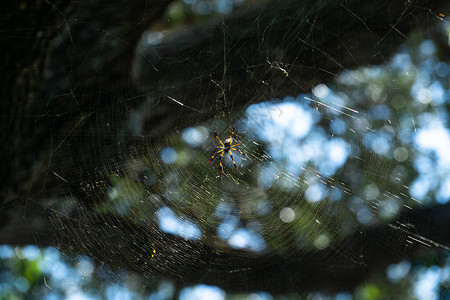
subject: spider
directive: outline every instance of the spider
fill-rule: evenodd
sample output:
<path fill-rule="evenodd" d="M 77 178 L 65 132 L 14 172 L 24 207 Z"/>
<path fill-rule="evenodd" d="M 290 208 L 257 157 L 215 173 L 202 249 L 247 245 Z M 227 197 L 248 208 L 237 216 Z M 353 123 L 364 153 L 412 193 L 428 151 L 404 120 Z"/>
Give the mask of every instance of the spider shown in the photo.
<path fill-rule="evenodd" d="M 216 156 L 216 155 L 220 154 L 219 159 L 219 164 L 221 168 L 221 172 L 225 174 L 223 168 L 222 162 L 222 158 L 224 155 L 229 153 L 235 168 L 236 168 L 237 171 L 238 169 L 235 162 L 233 158 L 232 151 L 230 150 L 235 150 L 241 154 L 248 158 L 248 156 L 237 148 L 238 144 L 239 145 L 243 143 L 239 143 L 232 145 L 233 141 L 233 136 L 235 133 L 235 125 L 233 125 L 232 133 L 231 133 L 230 137 L 223 142 L 220 140 L 215 130 L 214 129 L 215 138 L 219 141 L 220 145 L 215 148 L 221 148 L 216 152 L 214 153 L 210 160 L 210 165 L 212 161 Z"/>

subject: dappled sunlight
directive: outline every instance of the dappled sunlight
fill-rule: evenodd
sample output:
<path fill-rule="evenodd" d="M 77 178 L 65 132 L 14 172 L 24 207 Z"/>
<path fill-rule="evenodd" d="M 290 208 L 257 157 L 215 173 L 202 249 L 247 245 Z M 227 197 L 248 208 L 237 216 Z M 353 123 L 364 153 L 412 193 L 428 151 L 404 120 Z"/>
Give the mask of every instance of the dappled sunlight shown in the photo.
<path fill-rule="evenodd" d="M 281 19 L 268 26 L 264 17 L 273 17 L 265 0 L 243 5 L 246 0 L 182 0 L 161 4 L 167 6 L 154 27 L 144 30 L 136 50 L 111 33 L 104 31 L 105 37 L 140 55 L 131 71 L 138 79 L 131 79 L 105 115 L 121 128 L 98 139 L 98 144 L 108 149 L 97 154 L 94 145 L 84 148 L 85 136 L 95 139 L 104 128 L 100 116 L 107 104 L 79 106 L 73 91 L 73 100 L 83 118 L 68 118 L 72 126 L 51 133 L 49 162 L 30 157 L 52 180 L 32 174 L 30 186 L 42 179 L 41 188 L 21 195 L 27 202 L 18 215 L 28 222 L 27 212 L 37 204 L 53 231 L 46 244 L 54 247 L 0 245 L 0 299 L 46 299 L 247 300 L 293 299 L 305 290 L 304 299 L 389 299 L 391 290 L 422 300 L 450 297 L 450 268 L 449 247 L 439 240 L 446 232 L 421 213 L 425 210 L 436 212 L 450 201 L 450 62 L 446 61 L 450 44 L 450 24 L 445 20 L 434 36 L 415 31 L 393 55 L 384 57 L 382 44 L 391 42 L 391 36 L 380 36 L 364 18 L 360 20 L 373 39 L 379 39 L 374 52 L 365 53 L 357 46 L 360 35 L 350 38 L 337 30 L 333 39 L 345 41 L 349 48 L 329 54 L 326 19 L 312 18 L 325 2 L 311 2 L 300 10 L 307 17 L 296 24 L 290 17 L 284 18 L 290 7 L 279 6 Z M 253 28 L 242 28 L 231 22 L 233 11 L 244 16 L 254 7 L 262 10 L 256 19 L 239 19 Z M 286 27 L 293 31 L 310 27 L 311 35 L 306 38 L 285 33 Z M 70 159 L 72 169 L 63 173 L 56 162 L 63 164 Z M 41 237 L 31 222 L 26 224 L 37 242 Z M 265 59 L 256 58 L 240 48 L 264 53 Z M 427 16 L 444 20 L 446 15 L 430 10 Z M 41 205 L 48 187 L 55 197 Z M 344 2 L 341 13 L 353 13 L 353 6 Z M 92 90 L 107 94 L 100 82 Z M 308 52 L 292 51 L 296 42 Z M 413 5 L 408 2 L 401 15 L 408 14 Z M 403 37 L 399 24 L 388 24 Z M 320 289 L 328 279 L 338 284 Z M 29 128 L 40 134 L 38 121 Z M 74 141 L 81 144 L 74 151 L 69 144 Z M 323 42 L 316 32 L 317 28 L 323 30 Z M 90 63 L 86 55 L 86 68 L 96 69 Z M 49 109 L 39 119 L 55 113 Z M 284 42 L 273 48 L 272 40 Z M 276 35 L 284 33 L 288 38 L 279 39 Z M 313 53 L 311 62 L 304 53 Z M 91 118 L 99 123 L 91 126 Z"/>
<path fill-rule="evenodd" d="M 274 179 L 273 173 L 288 172 L 295 177 L 302 173 L 306 164 L 310 161 L 316 165 L 320 173 L 331 176 L 344 164 L 349 155 L 349 146 L 342 138 L 334 138 L 326 135 L 324 130 L 319 127 L 312 128 L 319 118 L 318 112 L 305 105 L 306 96 L 301 95 L 296 98 L 288 97 L 280 102 L 264 102 L 250 106 L 246 111 L 247 118 L 246 123 L 250 135 L 255 134 L 256 141 L 261 141 L 267 144 L 269 154 L 275 166 L 268 167 L 266 172 L 261 172 L 259 179 L 260 186 L 270 186 Z M 336 130 L 343 133 L 343 126 L 335 123 Z M 322 97 L 329 93 L 321 91 Z M 328 89 L 324 84 L 321 89 Z M 275 171 L 270 168 L 277 168 Z"/>
<path fill-rule="evenodd" d="M 194 299 L 203 300 L 224 300 L 225 298 L 225 293 L 221 288 L 201 284 L 193 287 L 187 287 L 181 290 L 180 293 L 180 300 L 196 300 Z"/>
<path fill-rule="evenodd" d="M 165 207 L 160 209 L 155 213 L 159 221 L 160 227 L 163 232 L 172 234 L 180 236 L 187 239 L 193 239 L 195 240 L 201 238 L 201 232 L 199 228 L 191 221 L 184 218 L 182 220 L 174 214 L 173 210 L 167 207 Z"/>
<path fill-rule="evenodd" d="M 213 161 L 207 173 L 216 178 L 213 182 L 208 177 L 182 183 L 184 175 L 177 157 L 182 153 L 197 153 L 186 161 L 185 167 L 196 165 L 203 171 L 205 167 L 204 161 L 212 151 L 211 145 L 218 144 L 211 133 L 215 128 L 223 142 L 230 133 L 223 123 L 212 123 L 209 128 L 205 125 L 189 127 L 181 131 L 182 146 L 179 141 L 162 149 L 160 153 L 163 163 L 174 166 L 175 173 L 166 174 L 165 198 L 170 201 L 207 202 L 215 206 L 214 221 L 206 226 L 212 226 L 217 236 L 234 249 L 246 249 L 254 252 L 271 251 L 274 242 L 264 229 L 266 216 L 278 216 L 280 234 L 286 230 L 283 224 L 297 226 L 319 220 L 309 219 L 304 209 L 325 210 L 333 203 L 344 202 L 333 208 L 344 214 L 336 222 L 354 232 L 359 226 L 370 227 L 381 221 L 392 221 L 409 205 L 417 205 L 417 201 L 425 201 L 431 191 L 435 191 L 437 203 L 446 203 L 450 197 L 448 174 L 450 139 L 447 116 L 438 108 L 449 100 L 442 81 L 447 72 L 447 63 L 437 61 L 433 41 L 424 41 L 415 52 L 405 46 L 392 59 L 388 65 L 344 71 L 333 84 L 318 84 L 310 93 L 253 104 L 247 107 L 244 115 L 236 121 L 236 143 L 242 143 L 241 148 L 251 159 L 247 159 L 235 151 L 234 159 L 240 171 L 235 171 L 229 154 L 222 158 L 226 176 L 217 171 L 217 160 Z M 255 203 L 245 202 L 262 192 L 254 189 L 255 196 L 237 201 L 225 195 L 238 189 L 237 182 L 251 191 L 256 187 L 271 194 L 281 191 L 296 197 L 296 201 L 280 198 L 278 203 L 273 203 L 268 195 Z M 164 208 L 157 214 L 161 228 L 165 232 L 184 237 L 200 235 L 187 234 L 190 226 L 176 225 L 175 214 L 162 214 L 169 208 Z M 303 243 L 317 249 L 325 248 L 336 239 L 333 235 L 314 233 Z M 201 186 L 217 184 L 217 189 L 209 196 L 202 194 L 194 195 L 181 191 Z M 398 186 L 397 194 L 386 193 L 386 187 L 377 183 L 381 177 L 390 177 L 391 185 Z M 359 161 L 371 163 L 373 167 L 364 175 L 358 167 Z M 404 89 L 409 86 L 412 102 L 398 91 L 397 81 Z M 413 165 L 417 172 L 416 178 L 406 169 Z M 309 235 L 307 226 L 297 232 Z M 352 215 L 351 219 L 343 212 L 346 207 Z M 202 217 L 198 216 L 200 221 L 198 230 L 203 230 Z M 364 177 L 373 178 L 361 183 Z M 258 224 L 254 229 L 248 224 Z"/>
<path fill-rule="evenodd" d="M 105 265 L 95 268 L 92 260 L 85 256 L 79 258 L 63 255 L 55 248 L 49 248 L 39 249 L 35 246 L 15 247 L 2 245 L 0 249 L 0 276 L 2 280 L 0 284 L 0 297 L 7 299 L 13 295 L 27 294 L 36 299 L 54 300 L 65 299 L 81 299 L 85 300 L 110 299 L 141 299 L 158 300 L 178 298 L 184 300 L 213 299 L 222 300 L 229 296 L 233 299 L 246 299 L 273 300 L 272 296 L 265 292 L 253 292 L 246 298 L 233 297 L 220 288 L 215 286 L 202 284 L 183 288 L 179 290 L 169 281 L 159 279 L 147 283 L 123 270 L 119 272 L 114 272 Z M 387 279 L 393 284 L 400 284 L 409 281 L 413 287 L 411 291 L 419 299 L 433 299 L 437 297 L 439 286 L 447 284 L 450 278 L 450 261 L 448 258 L 446 264 L 440 267 L 436 266 L 424 266 L 414 267 L 410 261 L 403 261 L 386 267 L 385 272 Z M 315 239 L 314 243 L 317 249 L 323 249 L 329 246 L 329 237 L 325 234 L 321 234 Z M 355 291 L 356 295 L 374 293 L 375 286 L 368 284 L 364 284 Z M 28 271 L 24 277 L 16 277 L 18 265 L 23 265 Z M 334 299 L 352 299 L 351 295 L 345 292 L 335 293 Z M 142 290 L 141 284 L 150 284 L 152 289 L 146 292 Z M 96 289 L 92 289 L 92 284 L 99 285 Z M 45 285 L 41 287 L 39 281 L 44 281 Z M 331 295 L 324 293 L 323 297 Z M 33 277 L 29 272 L 34 272 Z M 9 269 L 5 268 L 9 263 Z"/>

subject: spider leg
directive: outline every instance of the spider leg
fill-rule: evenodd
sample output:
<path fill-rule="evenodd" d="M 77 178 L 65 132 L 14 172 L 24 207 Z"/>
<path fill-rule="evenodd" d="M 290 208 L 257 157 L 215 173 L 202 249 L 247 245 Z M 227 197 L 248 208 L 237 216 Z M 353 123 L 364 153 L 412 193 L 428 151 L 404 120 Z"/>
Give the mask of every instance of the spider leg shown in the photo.
<path fill-rule="evenodd" d="M 233 138 L 234 133 L 235 135 L 235 125 L 233 124 L 232 132 L 229 138 L 230 139 L 230 143 L 231 145 Z"/>
<path fill-rule="evenodd" d="M 233 148 L 233 150 L 235 150 L 239 152 L 239 153 L 243 155 L 247 158 L 249 158 L 246 154 L 237 148 Z"/>
<path fill-rule="evenodd" d="M 231 158 L 235 168 L 236 168 L 237 171 L 238 169 L 234 160 L 231 149 L 230 148 L 229 153 Z"/>
<path fill-rule="evenodd" d="M 213 154 L 213 155 L 210 160 L 210 165 L 212 161 L 216 155 L 224 151 L 223 149 L 221 150 L 220 150 Z"/>
<path fill-rule="evenodd" d="M 217 134 L 215 128 L 214 130 L 215 138 L 219 141 L 222 146 L 224 147 L 224 144 L 223 143 L 219 138 Z"/>
<path fill-rule="evenodd" d="M 222 152 L 219 158 L 219 163 L 221 170 L 221 172 L 225 174 L 224 171 L 222 163 L 222 158 L 225 152 Z"/>

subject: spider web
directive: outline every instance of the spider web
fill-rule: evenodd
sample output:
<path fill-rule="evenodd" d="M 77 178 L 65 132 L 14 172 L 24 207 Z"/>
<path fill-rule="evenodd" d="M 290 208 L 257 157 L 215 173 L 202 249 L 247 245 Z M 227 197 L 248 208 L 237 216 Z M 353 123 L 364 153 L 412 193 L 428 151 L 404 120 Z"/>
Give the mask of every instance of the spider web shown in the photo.
<path fill-rule="evenodd" d="M 98 260 L 149 276 L 167 277 L 181 286 L 197 283 L 215 284 L 231 291 L 249 291 L 266 288 L 276 293 L 322 290 L 298 273 L 299 261 L 308 261 L 305 265 L 337 273 L 328 280 L 338 282 L 338 289 L 347 287 L 336 278 L 342 270 L 357 268 L 373 270 L 381 259 L 394 263 L 419 249 L 450 250 L 412 223 L 407 216 L 449 201 L 448 156 L 445 152 L 449 145 L 448 118 L 444 112 L 448 101 L 447 62 L 439 60 L 438 53 L 442 43 L 417 38 L 409 40 L 379 66 L 356 67 L 339 73 L 335 70 L 347 68 L 354 55 L 367 56 L 342 37 L 346 49 L 333 54 L 313 36 L 314 29 L 324 26 L 314 13 L 328 3 L 319 2 L 305 9 L 305 23 L 311 35 L 302 36 L 263 22 L 268 10 L 262 10 L 255 19 L 245 20 L 256 36 L 237 30 L 233 21 L 212 19 L 202 26 L 194 27 L 186 35 L 161 21 L 144 33 L 138 47 L 130 45 L 119 36 L 98 26 L 67 18 L 60 30 L 61 47 L 72 64 L 63 66 L 71 106 L 78 107 L 79 114 L 69 119 L 71 124 L 61 130 L 52 145 L 49 165 L 61 191 L 65 193 L 64 200 L 56 205 L 50 218 L 58 246 L 63 250 L 91 255 Z M 82 79 L 77 76 L 93 56 L 96 61 L 109 60 L 105 48 L 117 45 L 136 52 L 132 78 L 113 87 L 106 85 L 101 76 L 95 78 L 99 91 L 91 97 L 114 91 L 115 98 L 109 103 L 77 102 L 76 91 Z M 233 152 L 238 171 L 227 154 L 223 156 L 224 174 L 220 170 L 217 157 L 208 163 L 219 142 L 214 137 L 214 129 L 222 141 L 229 137 L 233 124 L 237 127 L 235 141 L 248 158 Z M 101 39 L 93 41 L 96 50 L 79 59 L 71 32 L 77 26 L 102 33 Z M 342 24 L 353 11 L 353 5 L 344 3 L 338 14 L 325 10 Z M 430 9 L 427 17 L 443 21 L 437 31 L 441 41 L 448 37 L 448 23 Z M 253 38 L 260 42 L 258 58 L 240 53 Z M 213 2 L 193 2 L 195 12 L 203 13 L 213 9 Z M 310 51 L 311 58 L 290 51 L 294 41 Z M 279 49 L 271 49 L 264 43 L 275 35 L 281 35 Z M 390 26 L 402 36 L 399 18 Z M 165 12 L 175 14 L 181 4 L 176 2 Z M 378 234 L 385 227 L 391 228 L 380 242 Z M 207 39 L 202 36 L 208 30 L 219 33 Z M 356 15 L 362 28 L 370 25 Z M 54 87 L 54 99 L 64 96 Z M 321 65 L 326 57 L 334 66 Z M 406 5 L 402 10 L 406 14 L 414 4 Z M 311 73 L 302 82 L 298 74 Z M 312 279 L 322 278 L 309 270 Z M 371 58 L 381 56 L 371 50 Z M 58 69 L 49 62 L 49 70 Z M 288 23 L 287 29 L 297 29 Z"/>

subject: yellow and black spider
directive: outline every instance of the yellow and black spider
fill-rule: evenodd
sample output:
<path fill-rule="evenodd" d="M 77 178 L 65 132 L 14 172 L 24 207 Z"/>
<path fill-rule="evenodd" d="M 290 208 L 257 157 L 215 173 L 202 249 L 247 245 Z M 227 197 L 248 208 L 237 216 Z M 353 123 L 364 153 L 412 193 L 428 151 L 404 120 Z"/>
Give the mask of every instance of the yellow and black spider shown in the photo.
<path fill-rule="evenodd" d="M 233 136 L 235 133 L 235 125 L 233 125 L 233 129 L 231 134 L 230 137 L 223 142 L 220 140 L 215 130 L 214 131 L 215 137 L 219 142 L 221 145 L 216 147 L 221 149 L 214 153 L 210 160 L 210 165 L 215 156 L 219 154 L 220 154 L 219 159 L 219 164 L 221 168 L 222 173 L 224 173 L 222 162 L 222 158 L 225 154 L 229 154 L 235 167 L 237 171 L 238 169 L 232 155 L 232 150 L 235 150 L 243 155 L 248 158 L 248 156 L 237 148 L 238 144 L 239 145 L 243 143 L 234 144 L 233 146 Z"/>

